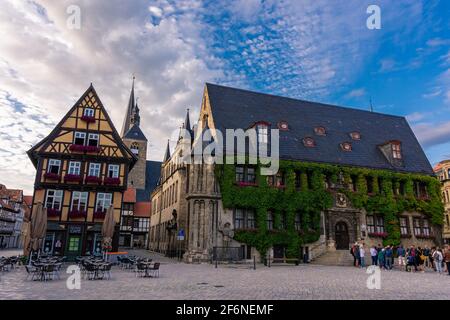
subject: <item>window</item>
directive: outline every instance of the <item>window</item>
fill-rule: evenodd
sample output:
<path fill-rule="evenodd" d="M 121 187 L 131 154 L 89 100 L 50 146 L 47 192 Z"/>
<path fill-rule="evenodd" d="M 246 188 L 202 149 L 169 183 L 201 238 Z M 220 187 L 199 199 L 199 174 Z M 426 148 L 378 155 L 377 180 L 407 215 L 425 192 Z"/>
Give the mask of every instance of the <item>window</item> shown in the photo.
<path fill-rule="evenodd" d="M 384 233 L 385 232 L 384 223 L 384 218 L 382 217 L 376 216 L 376 232 L 380 233 Z"/>
<path fill-rule="evenodd" d="M 246 181 L 251 183 L 255 183 L 256 181 L 255 168 L 251 167 L 248 167 L 247 170 L 247 177 Z"/>
<path fill-rule="evenodd" d="M 286 229 L 287 227 L 286 215 L 285 213 L 281 213 L 280 218 L 280 229 Z"/>
<path fill-rule="evenodd" d="M 76 145 L 84 145 L 85 143 L 86 133 L 82 132 L 75 132 L 75 136 L 74 143 Z"/>
<path fill-rule="evenodd" d="M 343 142 L 345 143 L 341 143 L 341 145 L 340 145 L 342 150 L 348 152 L 352 151 L 352 147 L 351 143 L 347 142 Z"/>
<path fill-rule="evenodd" d="M 247 228 L 251 229 L 255 229 L 256 227 L 256 221 L 254 212 L 252 211 L 247 210 L 246 212 L 247 224 Z"/>
<path fill-rule="evenodd" d="M 53 159 L 49 159 L 48 168 L 47 173 L 59 174 L 60 170 L 61 162 L 60 160 Z"/>
<path fill-rule="evenodd" d="M 421 234 L 421 226 L 420 219 L 418 218 L 414 218 L 413 223 L 413 228 L 415 237 L 416 236 L 420 236 Z"/>
<path fill-rule="evenodd" d="M 401 147 L 400 143 L 396 142 L 391 144 L 392 148 L 392 154 L 394 159 L 402 159 Z"/>
<path fill-rule="evenodd" d="M 406 217 L 400 217 L 400 229 L 401 235 L 409 235 L 408 220 L 408 218 Z"/>
<path fill-rule="evenodd" d="M 367 226 L 367 230 L 369 234 L 371 233 L 375 233 L 375 227 L 374 220 L 374 216 L 367 216 L 366 218 Z"/>
<path fill-rule="evenodd" d="M 273 213 L 269 211 L 267 214 L 266 221 L 267 225 L 267 229 L 269 230 L 273 230 Z"/>
<path fill-rule="evenodd" d="M 72 199 L 71 210 L 86 211 L 87 211 L 87 204 L 88 196 L 88 192 L 84 192 L 74 191 L 72 194 Z"/>
<path fill-rule="evenodd" d="M 97 134 L 89 133 L 88 138 L 88 146 L 92 146 L 97 147 L 98 145 L 99 139 L 99 135 Z"/>
<path fill-rule="evenodd" d="M 244 167 L 240 166 L 236 166 L 236 182 L 243 182 L 244 180 Z"/>
<path fill-rule="evenodd" d="M 307 137 L 303 139 L 303 143 L 305 147 L 314 147 L 315 145 L 314 139 L 310 138 L 311 137 Z"/>
<path fill-rule="evenodd" d="M 63 191 L 61 190 L 47 190 L 47 194 L 45 203 L 45 207 L 51 209 L 61 210 L 62 200 L 63 195 Z"/>
<path fill-rule="evenodd" d="M 105 211 L 111 206 L 112 200 L 112 194 L 110 193 L 98 193 L 97 196 L 96 206 L 96 210 L 94 211 L 100 212 Z"/>
<path fill-rule="evenodd" d="M 69 164 L 68 174 L 75 175 L 80 175 L 81 162 L 76 162 L 71 161 Z"/>
<path fill-rule="evenodd" d="M 267 144 L 268 142 L 268 125 L 264 124 L 259 124 L 257 125 L 258 143 L 261 144 Z"/>
<path fill-rule="evenodd" d="M 256 223 L 255 214 L 253 210 L 249 210 L 237 208 L 236 210 L 235 208 L 234 219 L 234 227 L 236 230 L 239 229 L 243 229 L 245 228 L 252 229 L 256 228 Z"/>
<path fill-rule="evenodd" d="M 89 176 L 98 177 L 100 176 L 101 164 L 97 163 L 90 163 L 89 168 L 89 172 L 88 174 Z"/>
<path fill-rule="evenodd" d="M 295 229 L 296 231 L 300 231 L 302 229 L 301 222 L 302 222 L 301 219 L 301 213 L 297 212 L 299 213 L 296 213 L 294 223 Z"/>
<path fill-rule="evenodd" d="M 423 219 L 422 222 L 422 235 L 425 236 L 430 236 L 430 230 L 429 221 L 427 219 Z"/>
<path fill-rule="evenodd" d="M 244 211 L 241 209 L 236 209 L 235 211 L 234 228 L 237 229 L 243 229 L 244 227 Z"/>
<path fill-rule="evenodd" d="M 316 135 L 324 136 L 326 135 L 326 131 L 324 127 L 318 127 L 314 128 L 314 131 Z"/>
<path fill-rule="evenodd" d="M 111 178 L 118 178 L 119 176 L 119 165 L 114 164 L 110 164 L 109 166 L 108 164 L 108 177 Z"/>
<path fill-rule="evenodd" d="M 87 117 L 94 117 L 94 109 L 90 108 L 86 108 L 84 109 L 84 113 L 83 115 Z"/>
<path fill-rule="evenodd" d="M 359 132 L 355 131 L 356 132 L 352 132 L 351 131 L 350 136 L 352 139 L 353 140 L 360 140 L 361 138 L 361 136 Z"/>

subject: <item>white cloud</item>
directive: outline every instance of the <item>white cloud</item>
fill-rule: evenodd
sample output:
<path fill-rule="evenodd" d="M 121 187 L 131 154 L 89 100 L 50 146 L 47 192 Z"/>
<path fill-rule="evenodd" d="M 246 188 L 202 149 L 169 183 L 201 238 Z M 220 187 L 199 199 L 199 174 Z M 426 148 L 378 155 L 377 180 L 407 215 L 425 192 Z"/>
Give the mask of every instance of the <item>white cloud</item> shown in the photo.
<path fill-rule="evenodd" d="M 351 98 L 356 97 L 360 97 L 366 95 L 366 92 L 364 88 L 359 88 L 361 89 L 355 89 L 351 91 L 346 95 Z"/>

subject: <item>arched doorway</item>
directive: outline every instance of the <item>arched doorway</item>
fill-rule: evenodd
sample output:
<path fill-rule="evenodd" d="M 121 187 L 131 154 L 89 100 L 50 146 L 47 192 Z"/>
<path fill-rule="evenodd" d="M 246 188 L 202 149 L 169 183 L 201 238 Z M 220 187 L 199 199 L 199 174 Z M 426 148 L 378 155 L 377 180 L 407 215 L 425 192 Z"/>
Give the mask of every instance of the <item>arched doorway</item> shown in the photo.
<path fill-rule="evenodd" d="M 349 238 L 348 227 L 346 223 L 342 221 L 336 224 L 335 229 L 335 237 L 336 249 L 339 250 L 348 250 L 349 248 Z"/>

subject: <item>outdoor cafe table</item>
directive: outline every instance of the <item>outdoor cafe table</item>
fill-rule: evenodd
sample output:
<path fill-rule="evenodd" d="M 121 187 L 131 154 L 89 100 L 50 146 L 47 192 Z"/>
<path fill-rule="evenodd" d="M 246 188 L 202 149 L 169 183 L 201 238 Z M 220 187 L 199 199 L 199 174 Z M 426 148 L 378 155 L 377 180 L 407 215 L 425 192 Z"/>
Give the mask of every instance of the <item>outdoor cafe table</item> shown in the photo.
<path fill-rule="evenodd" d="M 139 263 L 145 266 L 145 272 L 144 277 L 153 277 L 149 274 L 148 270 L 150 269 L 150 267 L 153 263 L 150 261 L 143 261 L 139 262 Z"/>

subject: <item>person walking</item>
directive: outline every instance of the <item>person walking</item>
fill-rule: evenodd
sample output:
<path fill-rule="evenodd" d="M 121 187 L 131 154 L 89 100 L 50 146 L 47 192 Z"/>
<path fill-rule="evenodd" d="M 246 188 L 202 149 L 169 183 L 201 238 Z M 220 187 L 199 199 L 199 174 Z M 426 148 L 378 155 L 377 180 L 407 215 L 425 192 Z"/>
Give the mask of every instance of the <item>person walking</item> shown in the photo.
<path fill-rule="evenodd" d="M 378 252 L 376 248 L 374 247 L 376 246 L 372 246 L 370 249 L 370 252 L 372 261 L 372 265 L 378 265 Z"/>
<path fill-rule="evenodd" d="M 418 267 L 420 272 L 424 273 L 425 272 L 424 268 L 425 256 L 423 255 L 423 251 L 421 247 L 418 247 L 416 250 L 416 263 Z"/>
<path fill-rule="evenodd" d="M 359 250 L 360 262 L 360 266 L 361 268 L 365 268 L 365 253 L 364 244 L 365 243 L 361 244 Z"/>
<path fill-rule="evenodd" d="M 425 246 L 425 248 L 423 250 L 423 256 L 425 257 L 424 266 L 425 268 L 429 268 L 431 267 L 430 263 L 430 259 L 429 259 L 431 252 L 430 248 L 427 247 L 429 246 Z"/>
<path fill-rule="evenodd" d="M 399 267 L 401 267 L 405 266 L 405 250 L 402 245 L 400 245 L 397 250 L 398 262 Z"/>
<path fill-rule="evenodd" d="M 441 248 L 437 248 L 434 254 L 433 258 L 435 263 L 436 269 L 436 271 L 440 274 L 442 274 L 442 267 L 443 255 L 441 250 L 439 249 Z"/>
<path fill-rule="evenodd" d="M 416 273 L 418 270 L 417 265 L 416 254 L 416 250 L 414 246 L 415 245 L 412 245 L 409 250 L 408 253 L 408 265 L 410 266 L 414 266 L 414 269 Z"/>

